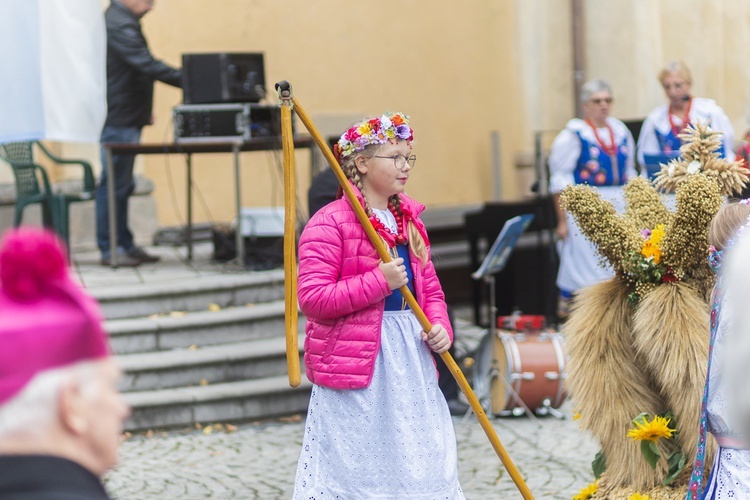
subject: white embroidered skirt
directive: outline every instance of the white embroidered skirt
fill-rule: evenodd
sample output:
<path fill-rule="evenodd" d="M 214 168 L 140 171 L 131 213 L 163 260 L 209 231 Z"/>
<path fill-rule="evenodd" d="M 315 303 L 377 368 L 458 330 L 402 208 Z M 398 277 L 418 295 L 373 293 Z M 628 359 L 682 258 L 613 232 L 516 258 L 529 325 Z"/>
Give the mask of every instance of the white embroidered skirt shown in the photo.
<path fill-rule="evenodd" d="M 733 449 L 720 447 L 717 453 L 708 482 L 705 489 L 703 498 L 712 500 L 727 499 L 750 499 L 750 450 Z"/>
<path fill-rule="evenodd" d="M 313 386 L 295 484 L 294 499 L 367 499 L 453 500 L 465 498 L 458 482 L 456 441 L 450 413 L 438 385 L 435 365 L 428 347 L 421 338 L 421 327 L 411 311 L 386 312 L 384 316 L 380 351 L 377 356 L 372 383 L 367 388 L 354 390 L 337 390 L 319 386 Z"/>

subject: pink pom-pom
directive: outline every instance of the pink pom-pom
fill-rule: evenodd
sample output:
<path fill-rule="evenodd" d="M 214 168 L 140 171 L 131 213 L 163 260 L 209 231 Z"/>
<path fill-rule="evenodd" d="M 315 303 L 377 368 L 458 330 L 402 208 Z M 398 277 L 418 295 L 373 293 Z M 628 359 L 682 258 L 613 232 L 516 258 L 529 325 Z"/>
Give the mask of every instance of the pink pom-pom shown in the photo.
<path fill-rule="evenodd" d="M 0 243 L 0 287 L 5 294 L 18 300 L 31 300 L 39 296 L 50 282 L 67 277 L 66 256 L 65 251 L 61 242 L 53 232 L 35 228 L 19 228 L 7 232 Z"/>

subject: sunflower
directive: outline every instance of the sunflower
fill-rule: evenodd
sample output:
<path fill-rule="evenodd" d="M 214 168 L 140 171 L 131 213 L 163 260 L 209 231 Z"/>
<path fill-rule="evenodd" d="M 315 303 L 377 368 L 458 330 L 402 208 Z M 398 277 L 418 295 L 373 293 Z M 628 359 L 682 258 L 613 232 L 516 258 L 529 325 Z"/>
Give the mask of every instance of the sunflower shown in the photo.
<path fill-rule="evenodd" d="M 573 498 L 573 500 L 588 500 L 597 492 L 598 488 L 598 480 L 588 485 L 579 491 Z"/>
<path fill-rule="evenodd" d="M 639 421 L 634 421 L 634 428 L 629 430 L 627 436 L 631 438 L 635 441 L 647 441 L 656 442 L 662 438 L 671 438 L 675 429 L 669 427 L 670 419 L 656 415 L 650 423 L 645 417 Z"/>

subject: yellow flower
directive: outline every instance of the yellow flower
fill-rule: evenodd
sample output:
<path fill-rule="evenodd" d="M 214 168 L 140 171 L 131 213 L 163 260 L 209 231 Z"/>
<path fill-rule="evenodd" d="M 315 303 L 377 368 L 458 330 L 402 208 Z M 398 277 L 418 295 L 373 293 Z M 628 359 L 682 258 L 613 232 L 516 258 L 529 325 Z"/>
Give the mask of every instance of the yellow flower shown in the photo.
<path fill-rule="evenodd" d="M 655 245 L 659 245 L 664 237 L 665 232 L 665 228 L 664 224 L 658 224 L 652 231 L 650 236 L 649 241 Z"/>
<path fill-rule="evenodd" d="M 650 496 L 648 495 L 643 495 L 639 493 L 634 493 L 628 497 L 628 500 L 650 500 Z"/>
<path fill-rule="evenodd" d="M 579 411 L 574 409 L 573 412 L 572 420 L 575 421 L 580 419 L 581 417 L 581 415 Z"/>
<path fill-rule="evenodd" d="M 644 418 L 643 423 L 639 422 L 634 423 L 635 427 L 629 430 L 627 436 L 631 438 L 635 441 L 647 441 L 656 442 L 662 438 L 671 438 L 674 430 L 668 426 L 671 419 L 663 418 L 665 417 L 655 416 L 653 420 L 650 422 Z"/>
<path fill-rule="evenodd" d="M 357 131 L 360 135 L 365 136 L 370 135 L 372 131 L 370 124 L 366 122 L 358 126 Z"/>
<path fill-rule="evenodd" d="M 573 496 L 573 500 L 588 500 L 597 492 L 598 488 L 598 480 L 588 485 L 582 489 L 577 494 Z"/>
<path fill-rule="evenodd" d="M 652 257 L 655 264 L 659 264 L 661 261 L 662 253 L 659 247 L 655 244 L 647 240 L 643 245 L 641 252 L 643 256 L 647 258 Z"/>

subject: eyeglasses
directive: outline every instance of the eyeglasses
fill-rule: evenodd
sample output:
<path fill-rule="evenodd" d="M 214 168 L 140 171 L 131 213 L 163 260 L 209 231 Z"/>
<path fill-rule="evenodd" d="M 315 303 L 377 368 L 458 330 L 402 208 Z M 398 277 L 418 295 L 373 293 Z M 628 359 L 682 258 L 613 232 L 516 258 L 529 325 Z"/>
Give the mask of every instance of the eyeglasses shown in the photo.
<path fill-rule="evenodd" d="M 613 98 L 611 97 L 607 97 L 609 98 L 594 98 L 590 99 L 590 102 L 597 105 L 601 104 L 603 102 L 609 104 L 613 103 Z"/>
<path fill-rule="evenodd" d="M 374 155 L 375 158 L 392 159 L 394 163 L 395 168 L 400 171 L 404 171 L 407 162 L 410 168 L 414 168 L 416 160 L 416 155 L 405 156 L 400 154 L 397 154 L 393 156 L 384 156 Z"/>

